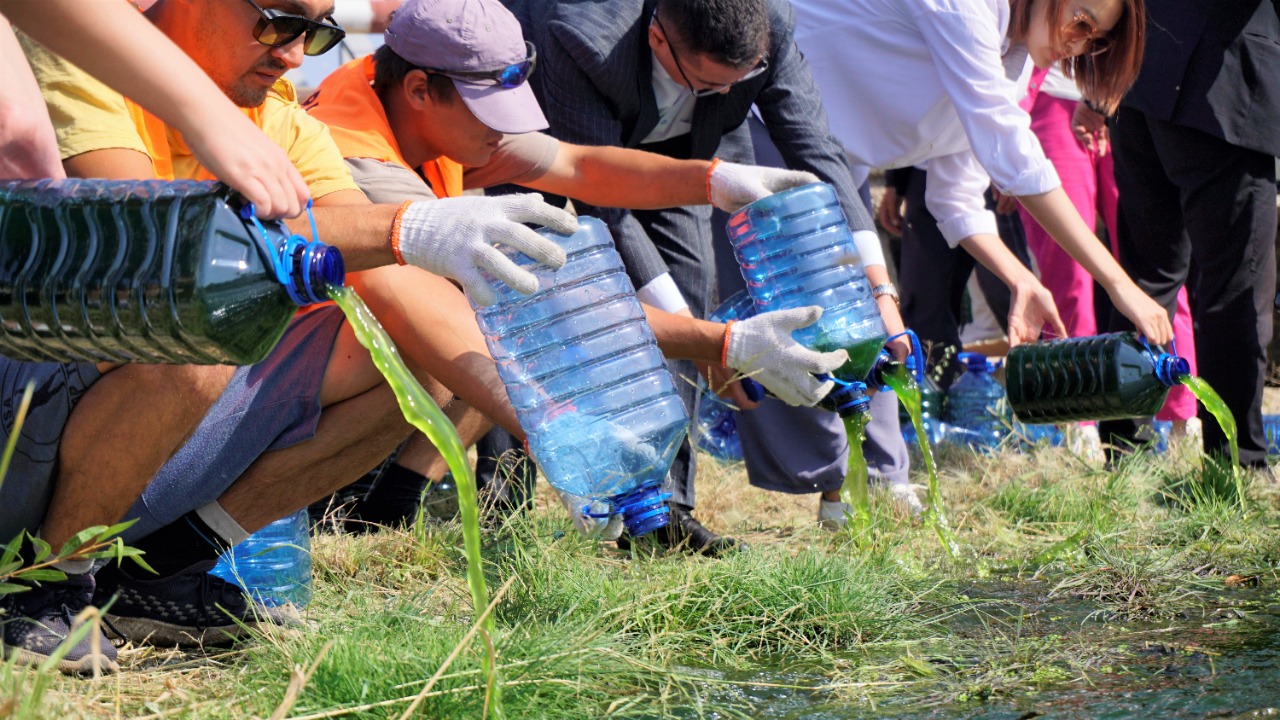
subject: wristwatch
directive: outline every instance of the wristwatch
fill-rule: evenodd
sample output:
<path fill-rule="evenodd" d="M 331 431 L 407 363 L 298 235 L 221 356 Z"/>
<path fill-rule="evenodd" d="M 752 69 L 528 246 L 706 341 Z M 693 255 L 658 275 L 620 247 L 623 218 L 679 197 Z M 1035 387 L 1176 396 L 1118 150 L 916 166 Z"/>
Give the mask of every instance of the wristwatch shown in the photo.
<path fill-rule="evenodd" d="M 871 293 L 872 297 L 877 299 L 882 296 L 887 296 L 891 297 L 896 305 L 900 305 L 900 300 L 898 291 L 893 283 L 885 283 L 876 286 L 871 289 Z"/>

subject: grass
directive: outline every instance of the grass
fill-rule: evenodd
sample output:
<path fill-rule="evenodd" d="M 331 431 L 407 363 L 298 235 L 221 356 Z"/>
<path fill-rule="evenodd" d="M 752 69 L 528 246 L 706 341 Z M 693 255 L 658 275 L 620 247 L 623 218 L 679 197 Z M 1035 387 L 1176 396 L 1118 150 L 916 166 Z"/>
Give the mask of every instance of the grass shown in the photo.
<path fill-rule="evenodd" d="M 1274 593 L 1280 559 L 1280 492 L 1269 486 L 1247 486 L 1245 503 L 1186 447 L 1160 459 L 1138 458 L 1109 473 L 1059 448 L 984 457 L 954 449 L 941 454 L 943 490 L 961 553 L 949 561 L 931 530 L 911 520 L 882 493 L 873 493 L 872 529 L 860 542 L 816 527 L 816 497 L 775 495 L 750 488 L 740 468 L 702 464 L 699 515 L 708 525 L 752 543 L 751 551 L 721 561 L 670 555 L 636 556 L 576 536 L 556 502 L 541 496 L 536 512 L 484 533 L 489 586 L 502 596 L 493 607 L 496 635 L 468 634 L 476 623 L 464 576 L 461 530 L 452 524 L 358 537 L 323 534 L 313 539 L 315 589 L 306 629 L 274 632 L 232 650 L 183 652 L 127 647 L 121 651 L 122 675 L 90 681 L 63 679 L 0 665 L 0 696 L 20 704 L 38 682 L 49 683 L 40 708 L 17 712 L 0 698 L 0 717 L 64 717 L 240 718 L 399 717 L 416 701 L 415 717 L 483 717 L 487 707 L 480 655 L 492 650 L 501 668 L 504 704 L 510 717 L 726 718 L 759 716 L 792 717 L 971 711 L 982 703 L 1031 703 L 1044 693 L 1091 693 L 1159 684 L 1164 665 L 1193 664 L 1247 628 L 1259 594 Z M 1229 627 L 1206 637 L 1203 627 Z M 1153 642 L 1169 653 L 1151 654 Z"/>

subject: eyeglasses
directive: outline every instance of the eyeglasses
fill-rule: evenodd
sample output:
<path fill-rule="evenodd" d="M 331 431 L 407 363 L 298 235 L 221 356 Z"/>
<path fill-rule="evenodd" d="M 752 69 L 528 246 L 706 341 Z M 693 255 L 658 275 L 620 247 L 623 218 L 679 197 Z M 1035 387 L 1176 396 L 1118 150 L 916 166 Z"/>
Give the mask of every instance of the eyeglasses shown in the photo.
<path fill-rule="evenodd" d="M 1100 29 L 1092 16 L 1083 10 L 1077 10 L 1073 15 L 1071 21 L 1062 27 L 1062 37 L 1069 44 L 1084 40 L 1083 55 L 1096 56 L 1106 52 L 1112 48 L 1113 40 Z"/>
<path fill-rule="evenodd" d="M 734 85 L 758 76 L 768 68 L 767 58 L 761 58 L 757 65 L 744 75 L 733 82 L 701 89 L 695 89 L 684 70 L 676 52 L 670 35 L 663 25 L 655 9 L 652 18 L 664 35 L 673 60 L 681 77 L 695 98 L 709 97 L 723 92 Z"/>
<path fill-rule="evenodd" d="M 512 64 L 500 69 L 488 71 L 457 71 L 438 68 L 425 67 L 419 68 L 428 73 L 442 75 L 469 83 L 487 85 L 494 85 L 509 89 L 516 88 L 525 83 L 536 67 L 536 49 L 533 43 L 525 41 L 527 55 L 525 60 Z"/>
<path fill-rule="evenodd" d="M 263 9 L 252 0 L 244 0 L 261 15 L 252 34 L 259 43 L 271 47 L 280 47 L 292 43 L 299 37 L 305 35 L 304 54 L 310 56 L 318 56 L 333 48 L 345 38 L 345 31 L 335 23 L 325 23 L 301 16 L 270 9 Z"/>

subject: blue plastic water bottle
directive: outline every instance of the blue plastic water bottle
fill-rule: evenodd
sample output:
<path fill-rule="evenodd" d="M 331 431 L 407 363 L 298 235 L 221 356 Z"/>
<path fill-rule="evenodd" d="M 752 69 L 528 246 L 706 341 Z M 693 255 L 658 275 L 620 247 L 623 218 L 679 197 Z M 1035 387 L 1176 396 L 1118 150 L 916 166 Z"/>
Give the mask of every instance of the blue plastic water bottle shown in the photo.
<path fill-rule="evenodd" d="M 1264 432 L 1268 442 L 1268 455 L 1280 455 L 1280 415 L 1269 414 L 1263 416 Z"/>
<path fill-rule="evenodd" d="M 709 389 L 704 380 L 699 379 L 699 399 L 697 423 L 695 435 L 698 447 L 721 461 L 736 462 L 743 460 L 741 443 L 737 430 L 735 409 L 731 404 Z M 753 301 L 744 289 L 736 293 L 722 303 L 708 318 L 714 322 L 743 319 L 754 315 Z M 744 379 L 744 388 L 748 388 L 748 396 L 757 401 L 764 390 L 757 383 Z"/>
<path fill-rule="evenodd" d="M 293 514 L 270 523 L 222 555 L 212 573 L 240 586 L 260 603 L 271 606 L 276 606 L 290 603 L 301 609 L 309 602 L 311 595 L 311 562 L 308 515 L 305 508 Z"/>
<path fill-rule="evenodd" d="M 168 362 L 190 364 L 251 364 L 262 359 L 275 345 L 299 306 L 326 300 L 326 285 L 343 283 L 342 255 L 334 248 L 290 234 L 283 224 L 253 219 L 228 187 L 212 182 L 144 180 L 43 180 L 0 183 L 0 352 L 14 359 L 36 361 Z"/>
<path fill-rule="evenodd" d="M 731 215 L 726 230 L 758 313 L 814 305 L 822 306 L 825 312 L 816 324 L 793 332 L 793 337 L 802 345 L 820 351 L 847 349 L 851 360 L 832 374 L 842 380 L 864 382 L 888 336 L 861 264 L 837 264 L 858 256 L 853 236 L 833 187 L 822 182 L 781 192 L 756 201 Z"/>
<path fill-rule="evenodd" d="M 985 356 L 978 353 L 962 352 L 957 357 L 964 365 L 965 371 L 952 385 L 948 394 L 947 409 L 948 441 L 980 448 L 995 448 L 1009 435 L 1009 414 L 1004 390 L 991 373 L 994 369 Z"/>
<path fill-rule="evenodd" d="M 477 309 L 477 319 L 536 461 L 551 484 L 567 494 L 590 500 L 595 516 L 621 513 L 628 532 L 636 537 L 668 523 L 669 513 L 662 484 L 680 443 L 688 430 L 689 420 L 606 226 L 594 217 L 579 217 L 579 231 L 569 237 L 542 230 L 538 232 L 562 245 L 568 257 L 562 269 L 554 272 L 511 250 L 508 256 L 537 275 L 541 290 L 527 297 L 491 279 L 500 300 L 493 307 Z"/>

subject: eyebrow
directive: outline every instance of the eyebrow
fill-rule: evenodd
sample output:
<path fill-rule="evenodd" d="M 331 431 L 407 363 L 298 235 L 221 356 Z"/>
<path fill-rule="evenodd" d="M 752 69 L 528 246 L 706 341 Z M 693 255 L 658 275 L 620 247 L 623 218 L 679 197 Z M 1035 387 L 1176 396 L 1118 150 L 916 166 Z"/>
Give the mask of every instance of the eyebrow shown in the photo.
<path fill-rule="evenodd" d="M 293 14 L 305 17 L 310 17 L 305 6 L 297 0 L 278 0 L 279 4 L 283 6 L 283 9 L 288 11 Z M 326 10 L 318 14 L 318 18 L 326 18 L 332 16 L 336 6 L 331 4 Z"/>

